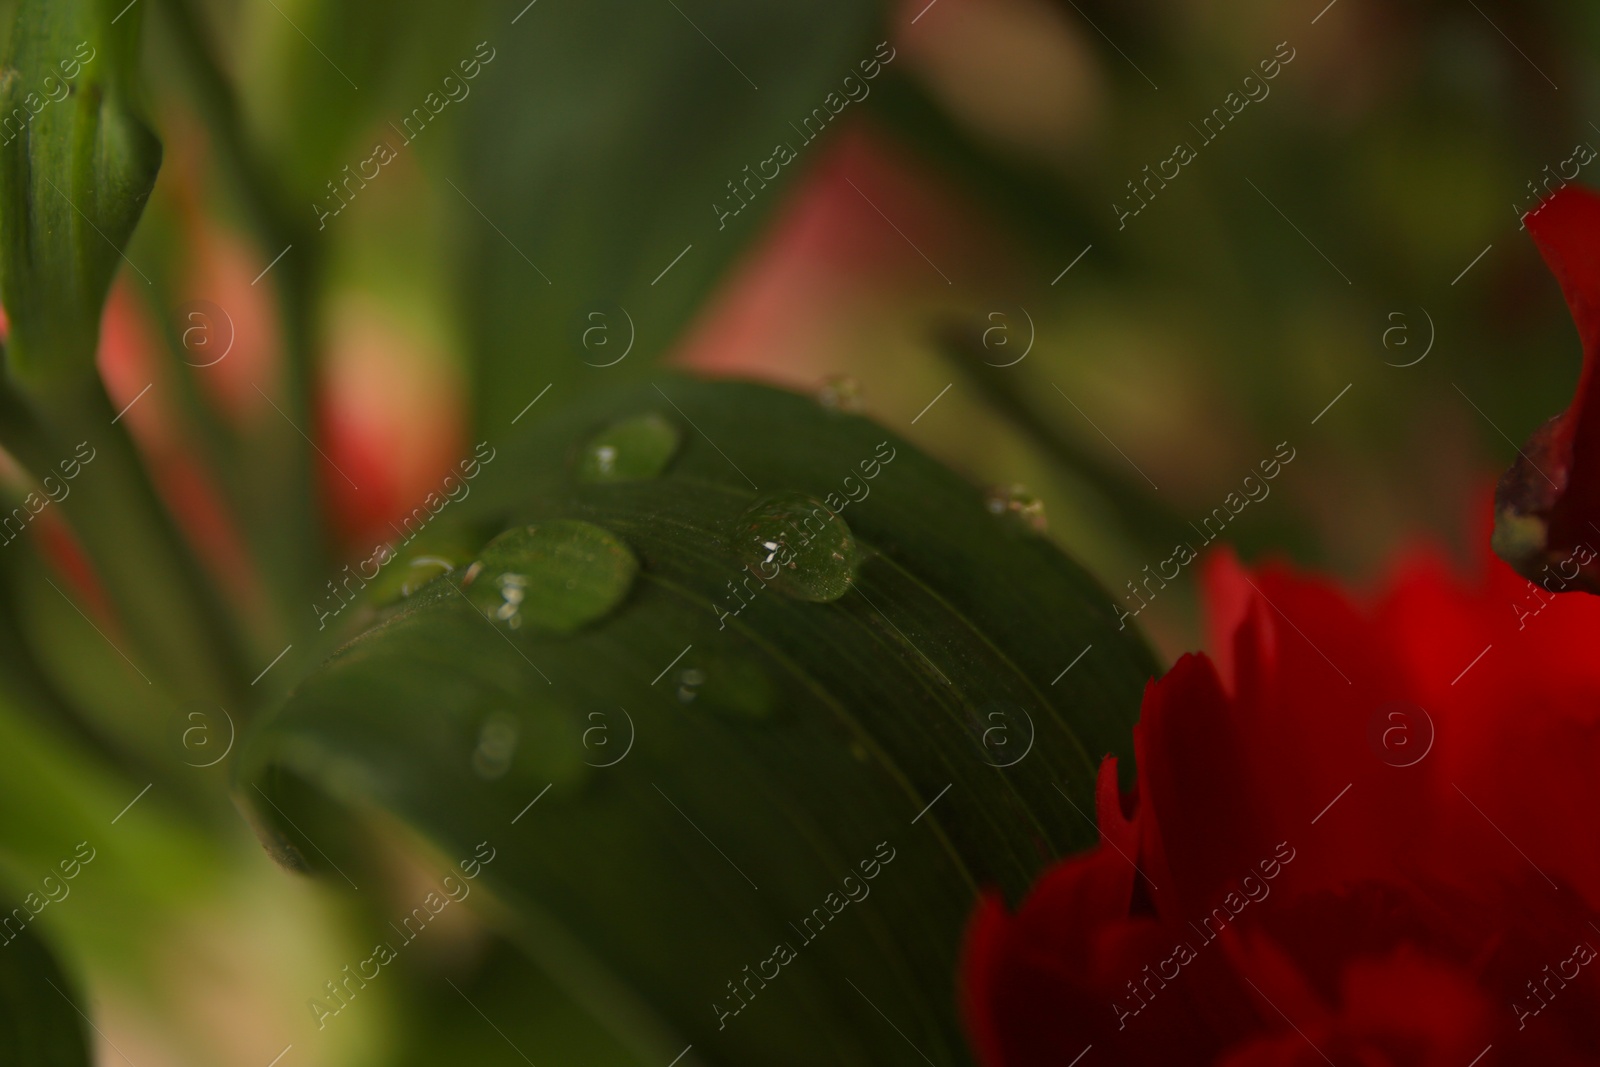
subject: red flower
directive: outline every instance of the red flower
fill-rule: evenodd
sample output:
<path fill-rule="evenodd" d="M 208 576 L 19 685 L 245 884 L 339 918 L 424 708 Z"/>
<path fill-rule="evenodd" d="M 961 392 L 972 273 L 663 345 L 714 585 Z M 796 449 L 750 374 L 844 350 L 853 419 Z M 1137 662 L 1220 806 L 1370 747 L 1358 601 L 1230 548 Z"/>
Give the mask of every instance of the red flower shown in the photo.
<path fill-rule="evenodd" d="M 1576 186 L 1563 187 L 1523 219 L 1551 272 L 1556 276 L 1577 325 L 1585 358 L 1575 398 L 1567 411 L 1549 420 L 1532 435 L 1497 488 L 1494 550 L 1529 580 L 1540 581 L 1545 568 L 1571 556 L 1576 546 L 1600 537 L 1600 368 L 1600 196 Z M 1574 588 L 1600 593 L 1600 564 L 1582 567 Z"/>
<path fill-rule="evenodd" d="M 1456 578 L 1436 556 L 1412 559 L 1374 602 L 1359 604 L 1327 583 L 1273 566 L 1252 575 L 1224 556 L 1205 572 L 1215 659 L 1189 654 L 1147 689 L 1135 741 L 1139 767 L 1135 794 L 1119 798 L 1112 760 L 1101 766 L 1098 809 L 1101 844 L 1045 873 L 1015 915 L 994 897 L 983 902 L 968 933 L 963 1002 L 972 1039 L 987 1067 L 1146 1065 L 1427 1065 L 1600 1063 L 1600 731 L 1600 599 L 1550 596 L 1492 560 L 1477 583 Z"/>

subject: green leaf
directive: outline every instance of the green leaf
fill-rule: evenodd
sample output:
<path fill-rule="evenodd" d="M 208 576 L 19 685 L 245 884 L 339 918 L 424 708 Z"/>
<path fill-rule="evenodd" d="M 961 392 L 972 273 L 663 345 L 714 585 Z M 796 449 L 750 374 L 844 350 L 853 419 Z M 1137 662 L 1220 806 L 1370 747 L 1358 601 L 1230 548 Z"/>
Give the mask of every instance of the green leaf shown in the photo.
<path fill-rule="evenodd" d="M 82 381 L 93 375 L 100 309 L 159 169 L 161 146 L 132 106 L 140 11 L 108 0 L 22 0 L 18 5 L 0 77 L 0 288 L 10 322 L 9 365 L 14 376 L 33 383 Z"/>
<path fill-rule="evenodd" d="M 405 144 L 398 125 L 433 92 L 439 99 L 462 82 L 458 62 L 471 57 L 481 28 L 482 0 L 443 5 L 424 0 L 275 0 L 274 4 L 239 12 L 236 23 L 247 35 L 218 34 L 237 55 L 236 63 L 253 72 L 239 86 L 268 144 L 274 168 L 289 188 L 291 208 L 306 224 L 314 221 L 313 204 L 323 200 L 339 206 L 326 183 L 342 181 L 347 164 L 355 174 L 380 138 L 399 149 Z M 452 101 L 440 125 L 454 125 L 459 109 Z M 470 107 L 473 87 L 469 81 L 461 106 Z M 440 135 L 432 131 L 424 144 Z"/>
<path fill-rule="evenodd" d="M 75 1006 L 82 1000 L 54 958 L 31 928 L 0 944 L 0 1067 L 88 1067 L 90 1060 L 85 1025 Z"/>
<path fill-rule="evenodd" d="M 536 624 L 534 590 L 614 589 L 616 566 L 605 552 L 584 560 L 479 561 L 423 585 L 304 680 L 246 747 L 241 778 L 275 852 L 324 870 L 364 837 L 321 798 L 394 812 L 465 867 L 489 854 L 479 873 L 509 905 L 512 938 L 647 1056 L 667 1062 L 692 1042 L 699 1063 L 912 1063 L 907 1041 L 938 1063 L 966 1060 L 952 998 L 959 935 L 981 886 L 1019 895 L 1049 860 L 1094 842 L 1092 781 L 1102 755 L 1130 756 L 1130 726 L 1154 662 L 1133 631 L 1119 629 L 1110 596 L 1027 524 L 990 510 L 980 493 L 873 422 L 760 386 L 668 380 L 571 406 L 516 442 L 478 447 L 481 464 L 451 523 L 603 529 L 640 561 L 622 599 L 567 635 Z M 675 430 L 678 449 L 656 478 L 597 482 L 584 477 L 595 441 L 628 441 L 616 427 L 656 419 Z M 485 577 L 507 570 L 530 579 L 497 602 L 481 597 Z"/>
<path fill-rule="evenodd" d="M 846 99 L 846 77 L 858 96 L 874 91 L 862 64 L 882 79 L 904 58 L 881 64 L 882 5 L 858 0 L 825 0 L 804 5 L 736 0 L 677 0 L 643 4 L 622 0 L 590 0 L 582 4 L 503 0 L 492 5 L 482 31 L 496 57 L 476 80 L 473 97 L 462 105 L 462 169 L 454 191 L 463 246 L 463 307 L 480 366 L 479 413 L 481 425 L 503 425 L 549 382 L 592 381 L 605 370 L 622 377 L 661 356 L 705 303 L 708 292 L 782 202 L 795 177 L 820 160 L 832 131 L 859 120 L 866 106 Z M 772 163 L 781 144 L 795 153 L 788 163 Z"/>
<path fill-rule="evenodd" d="M 76 958 L 92 961 L 97 969 L 134 974 L 146 956 L 152 932 L 164 930 L 192 913 L 196 901 L 217 893 L 225 878 L 228 853 L 197 831 L 195 816 L 210 810 L 215 816 L 225 800 L 215 792 L 183 791 L 120 771 L 33 714 L 22 711 L 10 692 L 0 692 L 0 751 L 8 752 L 12 769 L 0 779 L 0 896 L 26 900 L 28 893 L 50 896 L 44 878 L 63 875 L 62 861 L 83 860 L 82 869 L 70 883 L 70 896 L 47 905 L 36 920 Z M 173 713 L 173 733 L 194 724 Z M 143 798 L 108 832 L 107 828 L 136 797 Z M 175 746 L 166 753 L 169 767 L 183 750 Z"/>
<path fill-rule="evenodd" d="M 495 937 L 464 970 L 410 968 L 397 975 L 406 982 L 397 993 L 396 1023 L 405 1028 L 387 1062 L 399 1067 L 432 1067 L 440 1063 L 515 1064 L 524 1062 L 517 1054 L 534 1063 L 579 1063 L 594 1067 L 635 1067 L 638 1061 L 596 1019 L 579 1009 L 515 947 Z"/>

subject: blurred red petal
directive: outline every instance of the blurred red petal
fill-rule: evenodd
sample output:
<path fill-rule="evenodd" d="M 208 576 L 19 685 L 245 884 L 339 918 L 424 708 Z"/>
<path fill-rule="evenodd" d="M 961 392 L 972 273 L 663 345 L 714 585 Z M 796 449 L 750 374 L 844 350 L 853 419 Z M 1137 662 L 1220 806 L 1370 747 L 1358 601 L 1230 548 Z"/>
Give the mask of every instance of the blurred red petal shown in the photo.
<path fill-rule="evenodd" d="M 1525 217 L 1525 224 L 1545 262 L 1560 285 L 1579 332 L 1584 354 L 1583 368 L 1574 400 L 1556 431 L 1554 443 L 1564 451 L 1572 447 L 1573 479 L 1566 490 L 1600 511 L 1600 439 L 1600 382 L 1595 361 L 1600 358 L 1600 195 L 1578 186 L 1565 186 Z"/>
<path fill-rule="evenodd" d="M 1529 439 L 1497 487 L 1494 550 L 1522 574 L 1534 580 L 1544 567 L 1572 556 L 1581 547 L 1587 548 L 1580 579 L 1571 586 L 1589 592 L 1600 592 L 1600 565 L 1593 546 L 1600 541 L 1600 372 L 1595 364 L 1600 360 L 1600 195 L 1576 186 L 1564 186 L 1523 219 L 1546 264 L 1559 283 L 1579 333 L 1583 351 L 1582 369 L 1573 401 L 1566 411 L 1543 424 Z"/>
<path fill-rule="evenodd" d="M 460 387 L 442 354 L 395 324 L 394 315 L 359 301 L 350 301 L 337 314 L 321 391 L 317 436 L 328 461 L 318 463 L 319 482 L 335 533 L 344 545 L 368 549 L 395 536 L 394 524 L 433 493 L 442 493 L 441 484 L 461 454 L 464 435 Z"/>
<path fill-rule="evenodd" d="M 970 920 L 964 937 L 961 970 L 960 1008 L 980 1062 L 985 1067 L 1003 1067 L 1005 1062 L 994 1017 L 994 1006 L 990 993 L 1000 973 L 1003 944 L 1010 921 L 1003 900 L 993 891 L 984 894 Z"/>
<path fill-rule="evenodd" d="M 1159 913 L 1168 917 L 1201 915 L 1220 902 L 1261 856 L 1270 855 L 1273 839 L 1255 799 L 1260 793 L 1253 771 L 1241 757 L 1251 749 L 1252 738 L 1242 732 L 1233 707 L 1209 658 L 1189 653 L 1147 691 L 1135 739 L 1141 786 L 1142 857 L 1155 869 L 1147 869 Z"/>

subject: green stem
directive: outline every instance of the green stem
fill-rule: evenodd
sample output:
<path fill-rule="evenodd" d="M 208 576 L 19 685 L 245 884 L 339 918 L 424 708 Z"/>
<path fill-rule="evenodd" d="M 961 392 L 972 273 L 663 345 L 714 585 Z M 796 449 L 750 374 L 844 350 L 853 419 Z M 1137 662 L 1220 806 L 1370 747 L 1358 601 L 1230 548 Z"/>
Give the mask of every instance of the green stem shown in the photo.
<path fill-rule="evenodd" d="M 62 488 L 59 506 L 90 558 L 146 674 L 159 676 L 169 691 L 186 699 L 235 700 L 242 691 L 243 662 L 228 616 L 159 498 L 129 437 L 115 421 L 116 413 L 97 378 L 84 384 L 25 399 L 10 386 L 0 387 L 0 442 L 40 483 L 47 477 Z"/>
<path fill-rule="evenodd" d="M 63 690 L 62 679 L 47 668 L 33 644 L 43 636 L 30 628 L 30 620 L 19 613 L 18 599 L 26 572 L 39 572 L 43 562 L 26 540 L 6 544 L 0 554 L 0 717 L 10 712 L 34 720 L 54 737 L 108 766 L 119 767 L 136 780 L 157 781 L 185 800 L 186 810 L 195 810 L 207 801 L 207 781 L 188 767 L 175 766 L 171 755 L 174 726 L 170 718 L 140 722 L 135 732 L 112 731 Z M 0 507 L 8 511 L 17 501 L 8 498 Z M 182 718 L 181 729 L 189 729 L 194 721 Z"/>
<path fill-rule="evenodd" d="M 192 0 L 163 0 L 176 52 L 195 88 L 192 97 L 212 135 L 219 159 L 239 192 L 266 259 L 282 256 L 272 269 L 272 280 L 279 297 L 286 359 L 283 371 L 285 395 L 278 405 L 286 425 L 278 427 L 264 466 L 253 479 L 260 485 L 255 513 L 244 516 L 257 556 L 266 569 L 286 621 L 305 616 L 314 591 L 326 575 L 332 554 L 316 504 L 315 457 L 307 436 L 315 431 L 312 397 L 317 346 L 315 296 L 322 271 L 322 256 L 309 226 L 289 210 L 271 169 L 246 134 L 236 94 L 213 55 Z"/>
<path fill-rule="evenodd" d="M 221 160 L 241 193 L 244 205 L 258 234 L 276 239 L 297 229 L 264 162 L 245 134 L 236 94 L 215 58 L 202 32 L 199 16 L 190 0 L 163 0 L 169 15 L 168 23 L 179 56 L 197 91 L 191 97 L 212 135 Z"/>

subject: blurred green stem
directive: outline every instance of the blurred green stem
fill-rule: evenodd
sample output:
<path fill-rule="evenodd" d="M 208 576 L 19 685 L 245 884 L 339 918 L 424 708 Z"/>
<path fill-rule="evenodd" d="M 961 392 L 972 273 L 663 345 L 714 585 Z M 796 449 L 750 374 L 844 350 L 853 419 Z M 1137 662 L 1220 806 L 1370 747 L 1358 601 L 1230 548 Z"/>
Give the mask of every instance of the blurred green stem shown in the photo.
<path fill-rule="evenodd" d="M 0 386 L 0 442 L 39 482 L 49 476 L 66 488 L 59 505 L 90 558 L 133 647 L 172 693 L 191 699 L 232 700 L 243 691 L 241 654 L 228 615 L 159 498 L 131 439 L 114 420 L 117 416 L 97 376 L 81 384 L 26 398 L 10 384 Z M 78 451 L 82 442 L 93 451 L 87 463 Z M 75 478 L 64 477 L 73 462 L 80 465 Z"/>
<path fill-rule="evenodd" d="M 936 345 L 949 364 L 1011 425 L 1019 429 L 1047 458 L 1100 493 L 1125 520 L 1123 525 L 1130 539 L 1150 550 L 1165 553 L 1190 536 L 1191 529 L 1180 515 L 1110 468 L 1089 449 L 1042 417 L 1023 395 L 1025 385 L 1037 382 L 1020 376 L 1008 368 L 1000 368 L 986 362 L 984 343 L 967 328 L 950 327 L 939 332 Z"/>
<path fill-rule="evenodd" d="M 282 370 L 285 389 L 280 412 L 293 427 L 283 427 L 275 465 L 260 488 L 258 513 L 246 515 L 249 537 L 270 577 L 285 622 L 306 611 L 312 591 L 321 583 L 332 555 L 318 509 L 313 450 L 307 436 L 316 432 L 312 394 L 316 357 L 315 295 L 322 272 L 322 254 L 309 226 L 292 213 L 269 165 L 247 136 L 236 95 L 205 38 L 199 14 L 191 0 L 163 0 L 175 49 L 196 91 L 191 96 L 210 131 L 221 162 L 239 192 L 266 260 L 273 262 L 271 279 L 279 299 L 286 359 Z"/>
<path fill-rule="evenodd" d="M 60 680 L 43 667 L 33 643 L 44 638 L 21 612 L 22 575 L 47 569 L 34 545 L 23 539 L 4 546 L 0 558 L 0 705 L 14 710 L 15 715 L 29 717 L 63 744 L 70 745 L 107 766 L 120 767 L 130 776 L 145 781 L 164 781 L 180 791 L 197 795 L 204 785 L 190 770 L 176 771 L 165 748 L 153 759 L 150 751 L 114 738 L 62 689 Z M 161 741 L 170 741 L 168 722 L 148 724 L 162 732 Z M 8 493 L 0 504 L 7 512 L 19 502 Z"/>

